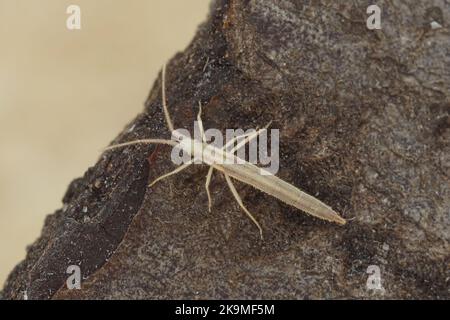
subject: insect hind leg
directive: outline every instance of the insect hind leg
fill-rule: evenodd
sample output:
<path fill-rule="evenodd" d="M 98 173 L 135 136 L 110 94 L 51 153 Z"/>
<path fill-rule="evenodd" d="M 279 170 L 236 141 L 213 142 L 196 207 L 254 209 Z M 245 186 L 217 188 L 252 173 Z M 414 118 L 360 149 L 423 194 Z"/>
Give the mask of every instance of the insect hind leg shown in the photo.
<path fill-rule="evenodd" d="M 208 198 L 208 208 L 209 212 L 211 212 L 212 204 L 212 200 L 209 187 L 210 185 L 211 180 L 214 169 L 215 168 L 211 166 L 209 169 L 206 179 L 206 181 L 205 186 Z"/>
<path fill-rule="evenodd" d="M 253 215 L 250 213 L 244 205 L 242 200 L 237 191 L 231 179 L 228 174 L 224 173 L 227 183 L 232 193 L 239 205 L 256 226 L 258 227 L 261 239 L 262 241 L 263 239 L 263 231 L 260 225 Z"/>

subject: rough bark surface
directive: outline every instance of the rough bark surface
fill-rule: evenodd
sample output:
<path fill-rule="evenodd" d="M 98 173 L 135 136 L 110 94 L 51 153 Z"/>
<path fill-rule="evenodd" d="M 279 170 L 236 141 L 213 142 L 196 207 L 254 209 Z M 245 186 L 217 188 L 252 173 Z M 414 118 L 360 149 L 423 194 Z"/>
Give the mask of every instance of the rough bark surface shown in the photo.
<path fill-rule="evenodd" d="M 139 146 L 103 154 L 96 165 L 71 184 L 63 201 L 64 207 L 48 217 L 41 236 L 28 250 L 27 258 L 11 273 L 2 294 L 5 299 L 22 299 L 25 293 L 30 299 L 227 298 L 449 298 L 450 156 L 450 4 L 447 0 L 413 1 L 376 1 L 382 9 L 382 30 L 369 31 L 366 27 L 368 1 L 223 0 L 213 3 L 208 21 L 202 25 L 190 46 L 171 60 L 166 71 L 169 107 L 176 127 L 192 128 L 199 100 L 204 106 L 205 128 L 253 128 L 274 121 L 272 127 L 280 129 L 280 177 L 324 201 L 350 220 L 344 228 L 315 219 L 243 184 L 237 184 L 244 201 L 263 226 L 266 240 L 261 242 L 256 228 L 239 209 L 221 176 L 216 174 L 212 182 L 213 212 L 208 214 L 204 184 L 207 167 L 199 165 L 147 189 L 148 182 L 173 168 L 169 147 Z M 113 142 L 120 142 L 149 137 L 170 137 L 161 110 L 161 83 L 160 79 L 154 85 L 143 112 Z M 66 290 L 67 266 L 81 265 L 83 281 L 81 290 Z M 366 290 L 367 269 L 371 264 L 380 267 L 383 291 Z M 431 28 L 432 21 L 440 24 L 442 28 Z"/>

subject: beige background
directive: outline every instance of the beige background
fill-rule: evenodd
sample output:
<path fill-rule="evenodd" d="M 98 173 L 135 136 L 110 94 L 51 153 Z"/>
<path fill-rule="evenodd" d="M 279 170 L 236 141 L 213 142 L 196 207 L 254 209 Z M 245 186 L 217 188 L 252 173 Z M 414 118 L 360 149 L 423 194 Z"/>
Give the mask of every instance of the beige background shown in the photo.
<path fill-rule="evenodd" d="M 0 0 L 0 144 L 1 148 L 0 167 L 0 288 L 11 269 L 25 256 L 25 247 L 36 239 L 40 233 L 45 216 L 61 206 L 61 199 L 70 181 L 74 178 L 82 175 L 87 168 L 94 164 L 102 148 L 139 112 L 161 65 L 190 42 L 199 23 L 205 19 L 210 0 Z M 82 12 L 82 31 L 70 31 L 66 29 L 66 8 L 71 4 L 80 5 Z"/>

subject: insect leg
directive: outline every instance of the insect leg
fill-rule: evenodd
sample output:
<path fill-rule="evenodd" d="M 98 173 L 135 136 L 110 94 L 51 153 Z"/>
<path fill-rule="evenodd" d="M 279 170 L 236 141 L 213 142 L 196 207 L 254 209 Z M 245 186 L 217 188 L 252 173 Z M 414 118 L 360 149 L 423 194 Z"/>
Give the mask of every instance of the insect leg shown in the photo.
<path fill-rule="evenodd" d="M 214 169 L 215 168 L 211 166 L 208 172 L 207 176 L 206 185 L 205 184 L 208 197 L 209 207 L 209 211 L 211 212 L 212 203 L 209 188 L 209 186 Z M 235 137 L 223 147 L 223 150 L 225 150 L 230 146 L 234 144 L 239 138 L 246 137 L 251 135 L 255 133 L 248 133 L 246 134 Z M 203 142 L 207 143 L 206 140 L 206 136 L 204 135 L 203 126 L 201 119 L 201 103 L 199 112 L 198 119 L 199 124 L 201 124 L 200 129 L 202 133 Z"/>
<path fill-rule="evenodd" d="M 182 171 L 190 166 L 193 162 L 193 160 L 190 161 L 178 167 L 174 170 L 168 173 L 161 176 L 153 181 L 149 186 L 150 187 L 151 187 L 158 182 L 164 179 Z"/>
<path fill-rule="evenodd" d="M 212 200 L 210 192 L 209 187 L 214 169 L 211 165 L 210 167 L 207 176 L 205 186 L 208 198 L 208 208 L 209 212 L 211 212 L 212 202 Z M 200 101 L 199 102 L 199 111 L 197 116 L 197 120 L 202 137 L 202 141 L 206 144 L 207 142 L 203 124 L 201 117 L 202 113 L 202 105 Z"/>
<path fill-rule="evenodd" d="M 212 202 L 212 200 L 210 192 L 209 187 L 211 180 L 214 169 L 211 165 L 210 167 L 207 176 L 205 186 L 208 198 L 208 206 L 209 212 L 211 212 Z"/>
<path fill-rule="evenodd" d="M 239 143 L 232 149 L 231 148 L 230 153 L 234 153 L 235 152 L 244 146 L 248 143 L 256 138 L 262 133 L 267 130 L 267 126 L 266 128 L 264 128 L 255 132 Z"/>
<path fill-rule="evenodd" d="M 258 130 L 258 128 L 255 132 L 249 133 L 235 137 L 229 142 L 227 143 L 223 149 L 224 150 L 226 150 L 231 146 L 239 139 L 245 138 L 244 140 L 239 143 L 228 152 L 234 153 L 235 152 L 254 139 L 258 136 L 263 132 L 271 125 L 272 121 L 262 129 Z"/>
<path fill-rule="evenodd" d="M 261 239 L 263 240 L 263 232 L 261 227 L 257 220 L 254 217 L 246 208 L 243 203 L 241 198 L 238 193 L 231 179 L 228 174 L 224 173 L 227 182 L 229 187 L 237 202 L 247 215 L 258 228 L 259 230 Z"/>

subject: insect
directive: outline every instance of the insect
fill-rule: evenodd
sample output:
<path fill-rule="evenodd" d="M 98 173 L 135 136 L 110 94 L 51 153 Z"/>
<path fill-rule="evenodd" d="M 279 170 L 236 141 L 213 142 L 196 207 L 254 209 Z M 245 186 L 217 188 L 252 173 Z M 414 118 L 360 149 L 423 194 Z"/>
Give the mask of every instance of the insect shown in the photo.
<path fill-rule="evenodd" d="M 175 140 L 159 139 L 147 139 L 137 140 L 110 146 L 105 150 L 112 150 L 138 144 L 163 144 L 180 147 L 185 152 L 192 155 L 192 159 L 181 165 L 171 172 L 163 175 L 153 181 L 149 187 L 160 181 L 184 170 L 194 163 L 199 161 L 210 166 L 206 179 L 205 187 L 208 199 L 208 208 L 211 212 L 212 202 L 209 188 L 214 169 L 220 171 L 224 176 L 231 192 L 241 208 L 258 228 L 262 240 L 264 231 L 258 222 L 245 206 L 233 183 L 232 178 L 247 184 L 315 217 L 342 225 L 347 222 L 330 207 L 319 200 L 285 181 L 271 174 L 261 175 L 262 169 L 251 163 L 240 159 L 239 164 L 236 160 L 235 152 L 257 137 L 268 128 L 270 124 L 264 128 L 254 132 L 235 137 L 221 149 L 207 143 L 201 116 L 203 110 L 200 102 L 197 121 L 203 141 L 195 140 L 174 130 L 167 104 L 165 83 L 166 73 L 165 65 L 162 70 L 162 103 L 166 124 Z M 234 146 L 238 139 L 242 140 Z M 235 147 L 228 151 L 231 145 Z M 227 158 L 230 162 L 223 160 Z"/>

